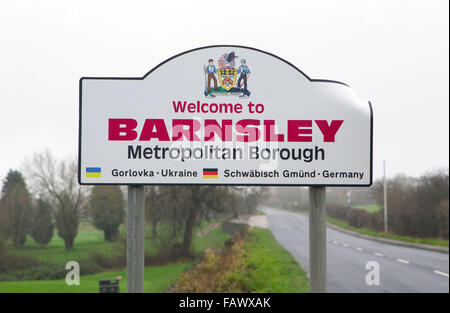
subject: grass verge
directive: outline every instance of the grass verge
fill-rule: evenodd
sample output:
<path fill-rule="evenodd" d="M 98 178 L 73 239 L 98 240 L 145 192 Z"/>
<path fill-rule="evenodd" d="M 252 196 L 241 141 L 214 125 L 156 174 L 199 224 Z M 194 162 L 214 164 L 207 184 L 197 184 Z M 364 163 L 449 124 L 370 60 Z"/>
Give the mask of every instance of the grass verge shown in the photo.
<path fill-rule="evenodd" d="M 361 228 L 356 228 L 349 225 L 344 221 L 328 216 L 327 219 L 328 222 L 342 228 L 373 237 L 377 237 L 390 239 L 402 241 L 406 242 L 433 245 L 440 246 L 449 247 L 449 240 L 431 239 L 425 238 L 425 239 L 396 235 L 373 231 L 373 230 Z"/>
<path fill-rule="evenodd" d="M 327 222 L 348 230 L 349 230 L 365 235 L 396 240 L 412 243 L 426 244 L 447 247 L 449 247 L 449 240 L 444 240 L 432 238 L 417 238 L 405 236 L 401 236 L 392 234 L 387 234 L 383 232 L 376 232 L 376 231 L 364 228 L 358 228 L 350 226 L 347 222 L 336 218 L 330 217 L 328 214 L 327 218 Z M 310 213 L 307 211 L 297 211 L 294 213 L 298 213 L 307 215 Z"/>
<path fill-rule="evenodd" d="M 259 293 L 272 292 L 276 293 L 285 292 L 309 292 L 309 284 L 306 274 L 292 256 L 276 241 L 269 229 L 254 228 L 244 237 L 234 237 L 232 246 L 221 253 L 207 250 L 203 261 L 196 265 L 193 270 L 180 275 L 177 288 L 177 292 L 254 292 Z"/>
<path fill-rule="evenodd" d="M 309 282 L 305 272 L 290 254 L 287 250 L 286 250 L 278 243 L 269 229 L 253 228 L 250 233 L 244 245 L 244 249 L 246 252 L 244 256 L 244 263 L 246 268 L 251 269 L 246 273 L 242 273 L 246 281 L 252 292 L 309 292 Z"/>

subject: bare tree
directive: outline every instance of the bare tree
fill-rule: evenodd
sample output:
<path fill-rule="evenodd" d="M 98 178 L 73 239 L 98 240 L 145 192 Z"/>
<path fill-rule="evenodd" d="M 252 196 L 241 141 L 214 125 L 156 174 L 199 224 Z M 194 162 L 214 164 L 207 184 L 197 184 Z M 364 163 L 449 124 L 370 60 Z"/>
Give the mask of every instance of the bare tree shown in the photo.
<path fill-rule="evenodd" d="M 193 238 L 194 229 L 200 225 L 202 221 L 208 221 L 218 218 L 222 218 L 234 216 L 239 216 L 239 214 L 249 214 L 255 211 L 263 191 L 263 188 L 234 188 L 226 186 L 197 186 L 166 186 L 150 187 L 147 192 L 147 196 L 149 200 L 147 209 L 149 218 L 151 222 L 153 239 L 160 241 L 160 246 L 164 249 L 170 248 L 173 256 L 186 256 L 190 255 L 190 250 Z"/>
<path fill-rule="evenodd" d="M 268 188 L 255 186 L 238 187 L 230 187 L 233 197 L 228 201 L 232 201 L 233 209 L 233 217 L 238 218 L 242 215 L 250 215 L 256 212 L 259 204 L 263 202 L 266 198 L 268 194 Z"/>
<path fill-rule="evenodd" d="M 37 153 L 29 160 L 25 162 L 24 169 L 27 179 L 32 190 L 37 194 L 43 195 L 49 200 L 56 223 L 58 234 L 64 241 L 66 249 L 73 249 L 74 240 L 77 234 L 80 219 L 83 215 L 85 206 L 87 202 L 87 188 L 82 187 L 78 184 L 77 177 L 77 163 L 75 159 L 71 159 L 58 161 L 48 150 L 42 153 Z"/>

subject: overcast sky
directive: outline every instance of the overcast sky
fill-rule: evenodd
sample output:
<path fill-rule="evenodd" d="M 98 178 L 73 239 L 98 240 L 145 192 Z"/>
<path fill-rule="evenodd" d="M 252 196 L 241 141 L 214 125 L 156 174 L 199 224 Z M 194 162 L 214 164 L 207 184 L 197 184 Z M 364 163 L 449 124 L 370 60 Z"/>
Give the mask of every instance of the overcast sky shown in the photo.
<path fill-rule="evenodd" d="M 437 168 L 449 166 L 449 0 L 399 0 L 231 1 L 163 1 L 27 0 L 0 1 L 0 138 L 1 142 L 0 165 L 0 178 L 4 177 L 9 168 L 20 169 L 24 159 L 37 152 L 49 149 L 58 157 L 76 156 L 78 143 L 78 81 L 81 76 L 142 76 L 157 64 L 180 52 L 197 47 L 216 44 L 233 44 L 254 47 L 273 53 L 291 62 L 312 78 L 339 80 L 350 85 L 360 98 L 372 101 L 374 110 L 374 177 L 379 178 L 382 174 L 382 160 L 387 159 L 389 177 L 399 173 L 416 176 Z"/>

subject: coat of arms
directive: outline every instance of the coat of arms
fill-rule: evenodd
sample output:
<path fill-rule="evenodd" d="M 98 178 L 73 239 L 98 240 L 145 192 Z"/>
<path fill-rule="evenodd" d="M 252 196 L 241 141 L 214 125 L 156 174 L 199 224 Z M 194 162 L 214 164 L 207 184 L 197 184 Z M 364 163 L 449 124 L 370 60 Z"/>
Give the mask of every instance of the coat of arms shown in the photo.
<path fill-rule="evenodd" d="M 245 59 L 240 59 L 240 66 L 236 69 L 236 61 L 239 57 L 232 51 L 221 56 L 218 60 L 218 70 L 214 64 L 214 59 L 208 59 L 208 65 L 203 65 L 203 70 L 205 77 L 205 86 L 204 95 L 207 97 L 213 97 L 225 95 L 239 95 L 239 97 L 250 97 L 250 92 L 247 87 L 248 78 L 250 77 L 250 71 Z M 215 77 L 217 73 L 218 79 Z"/>

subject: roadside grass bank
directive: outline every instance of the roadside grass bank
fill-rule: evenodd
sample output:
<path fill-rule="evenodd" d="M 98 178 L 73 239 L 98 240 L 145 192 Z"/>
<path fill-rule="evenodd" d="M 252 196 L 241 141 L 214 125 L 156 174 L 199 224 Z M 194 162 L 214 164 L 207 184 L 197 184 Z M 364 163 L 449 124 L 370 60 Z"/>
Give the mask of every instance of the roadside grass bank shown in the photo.
<path fill-rule="evenodd" d="M 447 240 L 424 238 L 416 238 L 412 237 L 402 236 L 391 234 L 387 234 L 383 232 L 377 232 L 369 229 L 363 228 L 358 228 L 350 226 L 346 222 L 333 217 L 327 216 L 327 222 L 348 230 L 350 230 L 361 234 L 370 236 L 375 237 L 390 239 L 402 241 L 410 243 L 415 243 L 431 245 L 449 247 L 449 241 Z"/>
<path fill-rule="evenodd" d="M 234 236 L 229 242 L 224 251 L 219 252 L 206 249 L 204 259 L 190 271 L 180 274 L 176 288 L 176 292 L 253 292 L 257 293 L 272 292 L 276 293 L 285 292 L 309 292 L 309 283 L 306 273 L 295 260 L 275 239 L 269 229 L 253 228 L 247 232 L 243 232 Z"/>
<path fill-rule="evenodd" d="M 331 224 L 335 225 L 344 229 L 350 230 L 361 234 L 374 237 L 383 238 L 401 241 L 410 243 L 414 243 L 432 245 L 445 247 L 449 247 L 449 241 L 447 240 L 431 238 L 417 238 L 405 236 L 401 236 L 393 234 L 387 234 L 383 232 L 378 232 L 365 228 L 358 228 L 350 226 L 347 222 L 327 215 L 327 222 Z M 281 209 L 292 213 L 297 213 L 307 215 L 310 213 L 306 210 L 303 210 Z"/>

